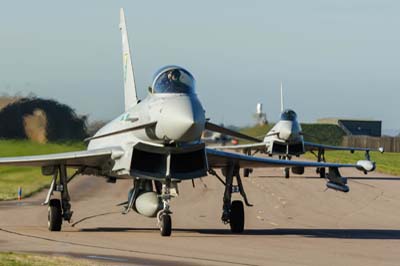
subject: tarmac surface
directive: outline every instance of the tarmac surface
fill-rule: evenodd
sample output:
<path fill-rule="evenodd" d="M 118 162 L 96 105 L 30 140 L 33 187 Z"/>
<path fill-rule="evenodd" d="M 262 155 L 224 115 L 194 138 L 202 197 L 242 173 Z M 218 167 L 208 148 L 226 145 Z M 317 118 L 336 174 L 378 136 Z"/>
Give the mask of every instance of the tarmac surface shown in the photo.
<path fill-rule="evenodd" d="M 54 255 L 63 255 L 91 259 L 105 265 L 317 265 L 400 265 L 400 178 L 374 173 L 366 176 L 355 170 L 342 170 L 342 176 L 354 177 L 349 180 L 350 192 L 346 194 L 326 189 L 325 180 L 318 177 L 313 170 L 307 170 L 304 176 L 294 176 L 289 179 L 282 178 L 282 169 L 259 169 L 249 178 L 244 178 L 244 185 L 250 201 L 255 207 L 246 208 L 246 231 L 239 235 L 231 234 L 228 226 L 220 221 L 222 205 L 223 186 L 215 177 L 209 176 L 195 182 L 195 189 L 190 181 L 180 185 L 180 196 L 172 201 L 172 212 L 173 232 L 171 237 L 161 237 L 155 219 L 143 217 L 132 211 L 126 215 L 120 214 L 122 208 L 115 205 L 126 200 L 132 180 L 120 180 L 115 184 L 108 184 L 100 177 L 80 176 L 71 181 L 70 190 L 72 199 L 73 223 L 64 223 L 62 232 L 49 232 L 47 228 L 47 207 L 39 205 L 44 199 L 46 190 L 31 198 L 20 201 L 0 202 L 0 251 L 32 252 Z"/>

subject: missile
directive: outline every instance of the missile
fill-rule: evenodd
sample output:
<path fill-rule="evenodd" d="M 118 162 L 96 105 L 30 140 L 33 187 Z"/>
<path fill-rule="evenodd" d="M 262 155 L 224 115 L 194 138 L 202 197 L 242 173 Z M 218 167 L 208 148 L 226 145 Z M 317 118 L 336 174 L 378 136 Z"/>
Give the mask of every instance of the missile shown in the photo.
<path fill-rule="evenodd" d="M 326 183 L 327 188 L 329 188 L 337 191 L 341 191 L 346 193 L 349 192 L 349 187 L 347 185 L 343 184 L 338 184 L 330 181 Z"/>

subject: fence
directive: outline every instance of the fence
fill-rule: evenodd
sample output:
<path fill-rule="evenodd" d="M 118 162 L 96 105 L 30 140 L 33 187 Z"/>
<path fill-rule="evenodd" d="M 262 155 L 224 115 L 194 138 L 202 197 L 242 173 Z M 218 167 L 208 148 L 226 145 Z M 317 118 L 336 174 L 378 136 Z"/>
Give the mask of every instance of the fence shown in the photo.
<path fill-rule="evenodd" d="M 400 137 L 391 137 L 387 136 L 381 137 L 359 136 L 344 136 L 343 139 L 343 143 L 342 141 L 343 146 L 357 147 L 366 148 L 378 149 L 379 147 L 383 147 L 386 153 L 387 152 L 400 152 Z"/>

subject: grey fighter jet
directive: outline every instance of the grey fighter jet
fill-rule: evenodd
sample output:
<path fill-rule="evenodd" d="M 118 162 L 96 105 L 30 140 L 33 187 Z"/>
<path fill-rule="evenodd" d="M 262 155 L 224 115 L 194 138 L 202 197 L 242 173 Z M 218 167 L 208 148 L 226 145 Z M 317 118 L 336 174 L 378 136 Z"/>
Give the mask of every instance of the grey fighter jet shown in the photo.
<path fill-rule="evenodd" d="M 124 214 L 132 210 L 142 215 L 157 218 L 162 236 L 169 236 L 171 232 L 171 221 L 170 200 L 179 194 L 178 183 L 203 177 L 208 173 L 219 178 L 225 188 L 222 211 L 222 221 L 230 226 L 232 232 L 239 233 L 244 230 L 244 209 L 242 201 L 231 201 L 232 193 L 237 192 L 243 197 L 246 205 L 250 206 L 245 193 L 239 173 L 240 168 L 271 167 L 326 167 L 330 169 L 327 186 L 337 190 L 347 192 L 346 178 L 341 177 L 338 169 L 342 167 L 352 167 L 364 171 L 373 171 L 376 165 L 368 160 L 350 164 L 333 164 L 310 162 L 299 162 L 256 157 L 208 149 L 201 140 L 201 133 L 206 129 L 254 141 L 252 138 L 211 123 L 206 119 L 203 107 L 195 92 L 195 80 L 191 73 L 182 67 L 168 66 L 160 69 L 155 75 L 147 97 L 141 101 L 137 97 L 124 14 L 121 8 L 120 17 L 120 28 L 122 36 L 125 101 L 125 112 L 106 125 L 93 136 L 87 139 L 89 147 L 84 151 L 32 156 L 0 158 L 0 165 L 31 166 L 41 167 L 43 175 L 54 176 L 44 203 L 48 208 L 48 227 L 50 231 L 60 231 L 63 220 L 70 222 L 72 214 L 68 184 L 78 174 L 94 175 L 106 178 L 111 184 L 119 179 L 131 179 L 133 183 L 132 189 L 127 191 L 128 201 L 121 205 L 125 205 Z M 67 168 L 77 169 L 73 175 L 67 176 Z M 221 179 L 215 169 L 220 169 L 225 178 Z M 59 192 L 59 198 L 54 196 L 54 192 Z"/>
<path fill-rule="evenodd" d="M 254 155 L 258 152 L 264 153 L 273 156 L 278 156 L 279 159 L 288 160 L 295 156 L 298 157 L 307 152 L 313 153 L 317 158 L 317 162 L 325 162 L 325 150 L 338 150 L 349 151 L 353 153 L 356 151 L 365 151 L 365 160 L 370 160 L 370 151 L 373 149 L 367 148 L 345 147 L 326 145 L 304 141 L 302 129 L 297 117 L 296 112 L 291 109 L 285 109 L 284 106 L 283 87 L 281 82 L 280 93 L 281 91 L 281 113 L 280 120 L 273 126 L 271 130 L 267 132 L 262 142 L 239 145 L 221 146 L 214 146 L 215 149 L 228 149 L 241 150 L 248 155 Z M 296 174 L 304 174 L 304 168 L 292 167 L 292 172 Z M 321 178 L 325 178 L 326 173 L 325 168 L 317 168 L 317 173 L 319 173 Z M 290 174 L 290 168 L 285 166 L 284 171 L 285 178 L 289 178 Z M 245 169 L 244 174 L 246 177 L 251 173 L 252 169 Z M 377 149 L 382 153 L 384 152 L 383 148 Z"/>

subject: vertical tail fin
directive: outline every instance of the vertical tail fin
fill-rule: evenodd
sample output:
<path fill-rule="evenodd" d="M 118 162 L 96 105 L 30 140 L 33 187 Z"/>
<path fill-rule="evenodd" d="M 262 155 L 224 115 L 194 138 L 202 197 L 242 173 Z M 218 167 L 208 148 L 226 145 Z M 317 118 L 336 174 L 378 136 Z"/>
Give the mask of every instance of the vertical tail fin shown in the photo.
<path fill-rule="evenodd" d="M 135 82 L 132 63 L 131 58 L 127 31 L 124 12 L 123 7 L 120 10 L 120 25 L 119 25 L 122 36 L 122 42 L 123 62 L 124 84 L 125 111 L 134 105 L 137 104 L 138 100 L 136 91 Z"/>
<path fill-rule="evenodd" d="M 283 89 L 283 85 L 281 81 L 280 87 L 281 101 L 281 114 L 284 110 L 284 102 Z"/>

